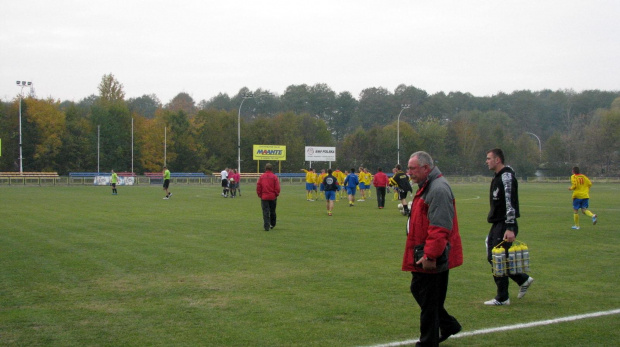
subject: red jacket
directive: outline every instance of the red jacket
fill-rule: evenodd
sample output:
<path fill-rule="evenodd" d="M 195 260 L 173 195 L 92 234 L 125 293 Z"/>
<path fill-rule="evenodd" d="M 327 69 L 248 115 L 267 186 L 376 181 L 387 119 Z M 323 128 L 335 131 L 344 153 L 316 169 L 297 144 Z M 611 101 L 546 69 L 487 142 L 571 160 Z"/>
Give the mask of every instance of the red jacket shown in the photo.
<path fill-rule="evenodd" d="M 262 200 L 276 200 L 280 193 L 280 184 L 277 176 L 271 171 L 265 171 L 258 180 L 256 189 L 258 197 Z"/>
<path fill-rule="evenodd" d="M 414 260 L 414 246 L 424 244 L 424 253 L 427 258 L 436 259 L 441 256 L 448 242 L 451 246 L 448 257 L 448 268 L 452 268 L 462 265 L 463 259 L 462 246 L 458 226 L 454 196 L 449 185 L 436 166 L 430 173 L 427 179 L 415 194 L 407 227 L 407 237 L 402 266 L 403 271 L 431 273 L 435 271 L 425 271 L 420 265 L 416 266 Z"/>
<path fill-rule="evenodd" d="M 388 179 L 389 180 L 386 174 L 381 171 L 378 171 L 374 176 L 373 181 L 373 185 L 376 187 L 387 187 L 388 183 Z"/>

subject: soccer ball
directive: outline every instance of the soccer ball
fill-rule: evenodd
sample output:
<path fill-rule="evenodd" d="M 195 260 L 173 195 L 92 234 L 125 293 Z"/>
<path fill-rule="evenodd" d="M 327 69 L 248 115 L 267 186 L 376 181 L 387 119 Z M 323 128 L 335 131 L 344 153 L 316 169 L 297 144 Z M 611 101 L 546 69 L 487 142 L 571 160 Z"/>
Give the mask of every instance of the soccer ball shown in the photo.
<path fill-rule="evenodd" d="M 397 207 L 398 207 L 399 210 L 403 210 L 403 204 L 401 203 L 399 203 Z"/>

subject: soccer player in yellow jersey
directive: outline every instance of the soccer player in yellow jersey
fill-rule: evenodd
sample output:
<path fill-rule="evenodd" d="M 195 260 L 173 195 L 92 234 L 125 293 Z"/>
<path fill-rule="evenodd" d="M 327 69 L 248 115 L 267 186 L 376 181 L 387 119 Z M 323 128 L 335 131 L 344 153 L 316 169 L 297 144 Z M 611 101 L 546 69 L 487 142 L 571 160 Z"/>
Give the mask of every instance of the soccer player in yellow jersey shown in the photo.
<path fill-rule="evenodd" d="M 337 179 L 339 186 L 343 187 L 344 180 L 346 176 L 338 167 L 332 174 Z M 340 197 L 345 197 L 346 195 L 346 190 L 344 189 L 340 189 L 336 194 L 336 201 L 339 201 Z"/>
<path fill-rule="evenodd" d="M 361 194 L 361 199 L 357 200 L 362 202 L 365 201 L 365 183 L 363 167 L 360 166 L 358 169 L 358 174 L 357 172 L 358 179 L 359 185 L 358 183 L 357 189 Z"/>
<path fill-rule="evenodd" d="M 371 195 L 371 191 L 370 188 L 372 183 L 373 177 L 371 173 L 369 172 L 367 168 L 364 168 L 365 180 L 365 185 L 366 189 L 365 196 L 368 200 L 369 199 Z"/>
<path fill-rule="evenodd" d="M 323 182 L 324 178 L 328 175 L 325 171 L 325 169 L 322 169 L 320 174 L 316 174 L 315 189 L 315 193 L 317 185 L 319 188 L 319 193 L 316 194 L 316 200 L 318 201 L 324 194 L 323 195 L 324 189 Z"/>
<path fill-rule="evenodd" d="M 571 229 L 580 230 L 579 217 L 579 209 L 587 216 L 592 218 L 593 225 L 596 225 L 597 221 L 597 215 L 588 210 L 589 204 L 589 191 L 592 184 L 588 177 L 580 173 L 579 167 L 572 167 L 571 185 L 568 189 L 574 192 L 572 193 L 574 216 L 574 225 Z"/>
<path fill-rule="evenodd" d="M 315 170 L 311 168 L 309 169 L 311 170 L 302 169 L 300 170 L 306 173 L 306 185 L 307 197 L 307 201 L 314 201 L 313 197 L 313 193 L 315 189 L 316 175 Z"/>

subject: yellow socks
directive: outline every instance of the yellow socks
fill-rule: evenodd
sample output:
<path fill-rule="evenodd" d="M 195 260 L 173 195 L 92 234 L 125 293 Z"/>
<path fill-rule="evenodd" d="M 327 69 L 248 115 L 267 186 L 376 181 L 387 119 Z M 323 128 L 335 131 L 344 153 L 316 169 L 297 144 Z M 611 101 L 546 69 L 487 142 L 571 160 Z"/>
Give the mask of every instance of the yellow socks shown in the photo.
<path fill-rule="evenodd" d="M 574 216 L 574 224 L 575 226 L 579 226 L 579 214 L 575 213 Z"/>

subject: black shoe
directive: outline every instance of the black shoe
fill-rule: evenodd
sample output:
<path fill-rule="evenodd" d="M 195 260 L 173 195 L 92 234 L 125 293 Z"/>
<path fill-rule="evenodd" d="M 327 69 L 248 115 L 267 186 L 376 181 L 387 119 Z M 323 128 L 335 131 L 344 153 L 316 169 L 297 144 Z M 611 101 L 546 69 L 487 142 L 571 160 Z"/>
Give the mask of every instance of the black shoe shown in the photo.
<path fill-rule="evenodd" d="M 462 330 L 462 328 L 459 324 L 459 327 L 451 332 L 445 333 L 445 336 L 444 334 L 440 334 L 438 342 L 440 343 L 448 339 L 449 337 L 458 333 Z"/>
<path fill-rule="evenodd" d="M 274 225 L 269 228 L 272 229 L 276 226 Z"/>
<path fill-rule="evenodd" d="M 271 229 L 269 227 L 265 227 L 264 229 L 265 231 L 269 231 Z"/>

